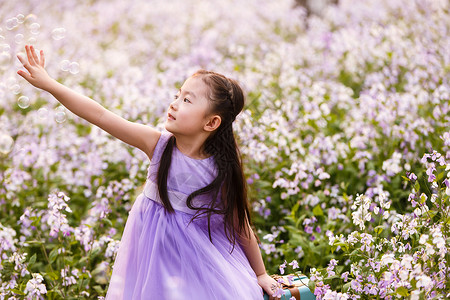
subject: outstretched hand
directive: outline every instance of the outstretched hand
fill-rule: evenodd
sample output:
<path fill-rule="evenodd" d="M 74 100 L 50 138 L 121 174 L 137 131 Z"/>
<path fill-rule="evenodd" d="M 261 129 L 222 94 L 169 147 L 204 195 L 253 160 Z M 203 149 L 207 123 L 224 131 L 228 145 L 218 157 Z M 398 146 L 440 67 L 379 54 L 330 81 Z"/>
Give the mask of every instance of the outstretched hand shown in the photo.
<path fill-rule="evenodd" d="M 17 55 L 18 58 L 28 72 L 22 71 L 24 70 L 19 70 L 17 73 L 34 86 L 41 89 L 46 90 L 49 86 L 53 79 L 48 75 L 44 67 L 45 65 L 45 59 L 43 50 L 40 51 L 40 56 L 39 58 L 33 46 L 26 45 L 25 47 L 27 58 L 22 57 L 21 55 Z"/>

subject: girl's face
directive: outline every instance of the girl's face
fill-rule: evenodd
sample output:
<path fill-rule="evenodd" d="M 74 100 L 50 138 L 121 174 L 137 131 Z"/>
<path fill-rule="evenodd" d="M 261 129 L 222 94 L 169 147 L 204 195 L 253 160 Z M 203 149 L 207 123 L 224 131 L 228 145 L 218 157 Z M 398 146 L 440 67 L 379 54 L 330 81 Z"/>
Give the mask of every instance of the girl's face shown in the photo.
<path fill-rule="evenodd" d="M 199 75 L 187 79 L 175 97 L 175 100 L 170 105 L 168 109 L 167 119 L 165 125 L 166 130 L 174 134 L 178 134 L 188 136 L 194 136 L 202 132 L 205 124 L 208 122 L 207 114 L 209 109 L 208 100 L 206 97 L 208 88 Z"/>

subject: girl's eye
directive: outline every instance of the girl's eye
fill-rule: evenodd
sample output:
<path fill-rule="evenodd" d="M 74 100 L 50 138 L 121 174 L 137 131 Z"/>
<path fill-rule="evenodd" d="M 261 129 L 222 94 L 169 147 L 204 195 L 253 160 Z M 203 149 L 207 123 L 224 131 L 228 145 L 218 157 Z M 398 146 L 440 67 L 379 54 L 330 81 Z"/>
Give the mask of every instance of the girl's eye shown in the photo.
<path fill-rule="evenodd" d="M 184 100 L 186 100 L 190 102 L 191 101 L 187 98 L 184 98 Z"/>
<path fill-rule="evenodd" d="M 175 100 L 178 99 L 179 96 L 177 95 L 178 94 L 174 95 L 174 98 Z"/>

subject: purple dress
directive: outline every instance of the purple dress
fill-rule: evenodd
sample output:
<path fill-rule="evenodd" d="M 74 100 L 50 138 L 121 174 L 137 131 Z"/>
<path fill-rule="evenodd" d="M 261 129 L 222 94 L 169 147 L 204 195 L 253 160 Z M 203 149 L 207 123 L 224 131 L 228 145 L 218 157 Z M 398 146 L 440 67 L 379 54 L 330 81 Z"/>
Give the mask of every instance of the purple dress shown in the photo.
<path fill-rule="evenodd" d="M 170 300 L 179 299 L 234 299 L 263 299 L 263 291 L 257 282 L 256 276 L 240 245 L 236 242 L 234 250 L 230 255 L 232 246 L 226 236 L 223 227 L 223 216 L 215 215 L 211 216 L 211 235 L 213 243 L 209 240 L 206 217 L 194 221 L 188 226 L 193 213 L 186 205 L 185 200 L 190 193 L 209 184 L 216 177 L 217 171 L 213 157 L 202 159 L 194 159 L 185 155 L 174 145 L 167 183 L 169 198 L 176 213 L 166 213 L 160 199 L 155 182 L 160 159 L 171 133 L 164 131 L 157 143 L 148 171 L 148 177 L 143 191 L 137 198 L 129 214 L 115 261 L 106 299 L 110 300 L 123 299 L 137 300 L 146 299 Z M 193 202 L 194 206 L 207 205 L 208 197 L 198 195 Z"/>

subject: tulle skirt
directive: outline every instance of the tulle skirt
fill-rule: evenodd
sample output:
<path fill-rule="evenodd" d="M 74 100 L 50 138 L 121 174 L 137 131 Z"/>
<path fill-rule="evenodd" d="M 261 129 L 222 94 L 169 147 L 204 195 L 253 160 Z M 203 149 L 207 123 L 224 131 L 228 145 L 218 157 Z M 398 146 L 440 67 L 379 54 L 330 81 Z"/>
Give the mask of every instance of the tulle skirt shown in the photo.
<path fill-rule="evenodd" d="M 146 299 L 209 299 L 234 299 L 263 299 L 263 289 L 258 285 L 256 276 L 247 259 L 240 245 L 236 243 L 234 249 L 230 255 L 232 247 L 224 232 L 222 219 L 216 218 L 212 219 L 211 228 L 212 244 L 209 238 L 206 219 L 197 220 L 188 225 L 192 215 L 179 211 L 172 214 L 166 213 L 163 206 L 141 194 L 137 198 L 130 212 L 115 261 L 106 299 L 110 300 L 123 299 L 131 299 L 135 300 Z"/>

